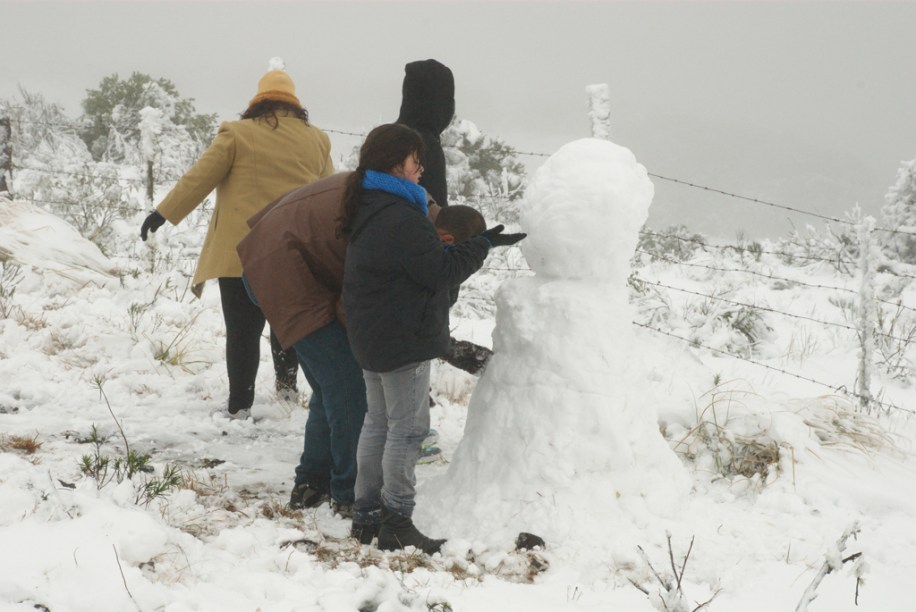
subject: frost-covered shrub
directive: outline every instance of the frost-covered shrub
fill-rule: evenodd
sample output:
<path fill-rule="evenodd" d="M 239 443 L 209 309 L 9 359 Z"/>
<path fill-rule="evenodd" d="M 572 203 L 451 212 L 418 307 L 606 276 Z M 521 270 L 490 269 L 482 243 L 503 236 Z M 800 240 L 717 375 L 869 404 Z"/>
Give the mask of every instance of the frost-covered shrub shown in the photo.
<path fill-rule="evenodd" d="M 885 246 L 885 251 L 889 256 L 904 262 L 916 264 L 916 158 L 902 164 L 898 170 L 896 180 L 885 196 L 885 202 L 881 212 L 882 225 L 887 228 L 909 233 L 890 234 Z"/>
<path fill-rule="evenodd" d="M 699 344 L 712 347 L 730 354 L 745 357 L 752 356 L 760 343 L 770 339 L 774 329 L 768 325 L 761 311 L 751 306 L 741 306 L 709 299 L 699 303 L 696 307 L 687 309 L 684 316 L 692 328 L 690 339 Z"/>
<path fill-rule="evenodd" d="M 780 239 L 777 243 L 777 249 L 783 262 L 789 265 L 805 266 L 815 261 L 828 262 L 839 272 L 846 274 L 853 272 L 859 253 L 858 242 L 855 225 L 843 225 L 835 229 L 828 224 L 822 233 L 812 226 L 807 225 L 804 231 L 793 230 L 788 238 Z M 858 223 L 860 219 L 857 210 L 852 213 L 846 213 L 850 223 Z"/>
<path fill-rule="evenodd" d="M 0 102 L 0 112 L 11 119 L 14 169 L 12 191 L 15 197 L 50 211 L 74 225 L 83 236 L 97 244 L 104 252 L 111 235 L 111 225 L 114 220 L 123 217 L 136 207 L 137 196 L 141 184 L 135 170 L 111 163 L 94 161 L 77 133 L 77 124 L 65 116 L 60 106 L 45 100 L 41 95 L 20 90 L 19 99 Z"/>
<path fill-rule="evenodd" d="M 14 301 L 13 301 L 17 286 L 21 281 L 23 277 L 20 266 L 14 262 L 4 258 L 2 252 L 0 252 L 0 318 L 6 319 L 10 317 L 14 310 Z"/>
<path fill-rule="evenodd" d="M 660 231 L 654 231 L 645 226 L 640 233 L 637 249 L 649 253 L 652 261 L 662 261 L 667 260 L 679 262 L 690 260 L 697 251 L 705 248 L 706 238 L 701 234 L 690 232 L 685 225 L 672 225 Z"/>
<path fill-rule="evenodd" d="M 446 158 L 449 193 L 470 198 L 500 196 L 512 200 L 522 196 L 525 184 L 525 169 L 522 163 L 518 161 L 516 151 L 500 139 L 484 135 L 475 124 L 468 120 L 456 117 L 441 135 L 441 141 Z"/>

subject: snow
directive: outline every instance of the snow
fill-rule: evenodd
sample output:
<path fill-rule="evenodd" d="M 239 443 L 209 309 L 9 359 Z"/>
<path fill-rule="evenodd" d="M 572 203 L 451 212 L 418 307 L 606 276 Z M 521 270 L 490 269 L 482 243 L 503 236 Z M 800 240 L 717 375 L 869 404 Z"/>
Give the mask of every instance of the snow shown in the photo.
<path fill-rule="evenodd" d="M 823 578 L 808 611 L 910 610 L 910 580 L 916 570 L 914 420 L 902 409 L 878 416 L 855 411 L 855 401 L 810 382 L 689 345 L 695 339 L 712 348 L 742 347 L 758 362 L 851 389 L 857 365 L 855 332 L 761 314 L 770 332 L 754 346 L 700 298 L 627 286 L 631 276 L 834 321 L 855 318 L 854 298 L 847 294 L 640 259 L 630 262 L 653 195 L 645 170 L 626 148 L 602 139 L 586 139 L 563 146 L 535 175 L 519 208 L 526 241 L 491 256 L 487 268 L 470 279 L 453 311 L 453 334 L 493 346 L 497 354 L 479 379 L 435 361 L 432 416 L 447 462 L 418 466 L 417 522 L 424 533 L 451 538 L 440 556 L 380 552 L 347 539 L 349 524 L 324 507 L 299 513 L 284 512 L 305 426 L 308 391 L 302 376 L 298 404 L 274 397 L 268 342 L 263 340 L 253 422 L 228 421 L 216 414 L 225 399 L 224 331 L 217 290 L 190 297 L 188 253 L 201 241 L 205 225 L 165 226 L 145 244 L 137 236 L 145 211 L 114 224 L 107 256 L 61 219 L 18 201 L 0 203 L 0 414 L 0 610 L 111 611 L 135 610 L 482 611 L 628 610 L 690 609 L 712 598 L 708 611 L 794 610 L 824 564 L 837 568 Z M 826 264 L 786 267 L 772 257 L 754 258 L 700 251 L 689 261 L 726 269 L 743 266 L 834 288 L 855 282 Z M 148 454 L 153 472 L 101 483 L 82 472 L 80 462 L 98 452 L 113 459 L 126 456 L 125 439 L 134 453 Z M 912 378 L 894 379 L 875 367 L 871 387 L 883 401 L 914 411 Z M 162 478 L 170 466 L 181 471 L 184 484 L 160 497 L 142 498 L 143 486 Z M 914 289 L 879 271 L 878 291 L 896 286 L 905 307 L 916 307 Z M 521 530 L 545 538 L 544 550 L 515 551 L 514 540 Z M 837 561 L 837 541 L 855 524 L 860 530 L 841 554 L 863 553 L 856 563 Z M 641 320 L 689 339 L 685 342 L 630 325 Z M 680 591 L 662 588 L 674 570 L 684 573 Z M 857 575 L 865 577 L 855 606 Z"/>

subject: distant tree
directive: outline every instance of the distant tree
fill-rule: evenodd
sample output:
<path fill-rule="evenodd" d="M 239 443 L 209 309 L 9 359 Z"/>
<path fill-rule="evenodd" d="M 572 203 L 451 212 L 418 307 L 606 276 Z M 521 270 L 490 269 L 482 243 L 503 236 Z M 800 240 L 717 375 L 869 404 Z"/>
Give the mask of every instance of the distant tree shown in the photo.
<path fill-rule="evenodd" d="M 466 197 L 499 196 L 514 199 L 521 197 L 525 183 L 525 169 L 522 163 L 518 160 L 516 151 L 500 139 L 484 135 L 475 124 L 468 120 L 456 117 L 441 135 L 441 139 L 447 162 L 447 173 L 450 193 Z"/>
<path fill-rule="evenodd" d="M 916 263 L 916 158 L 902 164 L 897 173 L 897 179 L 885 196 L 885 203 L 881 210 L 882 223 L 886 228 L 909 232 L 908 234 L 892 234 L 886 244 L 887 254 L 908 263 Z"/>
<path fill-rule="evenodd" d="M 48 101 L 42 95 L 20 89 L 19 98 L 0 101 L 0 114 L 10 118 L 12 127 L 13 173 L 13 194 L 16 199 L 30 202 L 56 214 L 70 223 L 85 237 L 93 241 L 105 251 L 114 220 L 123 217 L 134 196 L 137 174 L 110 162 L 95 162 L 79 136 L 77 123 L 65 115 L 59 105 Z"/>
<path fill-rule="evenodd" d="M 82 103 L 83 112 L 81 136 L 95 159 L 120 163 L 137 161 L 133 158 L 140 155 L 140 140 L 141 110 L 148 107 L 158 109 L 162 114 L 165 126 L 163 137 L 172 141 L 181 150 L 169 152 L 182 158 L 182 166 L 186 166 L 210 143 L 216 127 L 216 114 L 198 114 L 192 99 L 181 97 L 173 83 L 165 78 L 154 79 L 146 74 L 135 72 L 128 79 L 122 79 L 116 74 L 104 78 L 96 89 L 90 89 Z"/>

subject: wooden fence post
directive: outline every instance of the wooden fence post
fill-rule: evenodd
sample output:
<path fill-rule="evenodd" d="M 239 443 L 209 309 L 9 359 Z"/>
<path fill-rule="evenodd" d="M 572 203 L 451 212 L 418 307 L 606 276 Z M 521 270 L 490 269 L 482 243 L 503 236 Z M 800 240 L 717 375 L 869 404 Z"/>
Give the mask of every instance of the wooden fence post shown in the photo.
<path fill-rule="evenodd" d="M 858 237 L 860 253 L 859 262 L 861 281 L 859 296 L 859 318 L 858 333 L 860 345 L 858 368 L 856 382 L 856 392 L 861 410 L 871 413 L 873 396 L 870 389 L 875 341 L 876 311 L 874 269 L 872 235 L 875 225 L 875 219 L 867 215 L 858 226 Z"/>
<path fill-rule="evenodd" d="M 9 117 L 0 117 L 0 194 L 10 194 L 12 191 L 12 147 L 11 122 Z"/>
<path fill-rule="evenodd" d="M 608 84 L 594 84 L 586 86 L 586 91 L 588 95 L 589 109 L 588 113 L 592 126 L 592 137 L 611 140 L 610 111 L 610 90 Z"/>

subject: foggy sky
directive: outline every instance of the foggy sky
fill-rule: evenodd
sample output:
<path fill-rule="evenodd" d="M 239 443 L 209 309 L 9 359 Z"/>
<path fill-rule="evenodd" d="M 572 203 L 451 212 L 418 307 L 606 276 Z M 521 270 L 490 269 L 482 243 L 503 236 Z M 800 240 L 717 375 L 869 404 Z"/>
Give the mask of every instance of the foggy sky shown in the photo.
<path fill-rule="evenodd" d="M 71 116 L 77 116 L 86 90 L 97 86 L 104 76 L 138 71 L 172 80 L 182 96 L 194 98 L 199 112 L 216 112 L 226 121 L 243 111 L 271 57 L 282 57 L 316 126 L 359 133 L 397 117 L 404 63 L 433 57 L 451 67 L 455 75 L 457 114 L 521 151 L 551 153 L 564 143 L 589 135 L 585 86 L 605 82 L 611 87 L 612 140 L 631 149 L 650 172 L 828 215 L 841 215 L 858 202 L 868 214 L 876 214 L 901 162 L 916 155 L 916 3 L 761 2 L 543 2 L 361 2 L 119 2 L 0 2 L 0 98 L 13 98 L 20 87 L 62 104 Z M 741 229 L 750 236 L 783 236 L 793 227 L 822 222 L 655 179 L 656 193 L 649 220 L 654 228 L 681 222 L 695 231 L 732 238 Z M 331 134 L 336 153 L 347 153 L 359 139 Z M 522 156 L 530 171 L 544 158 Z"/>

